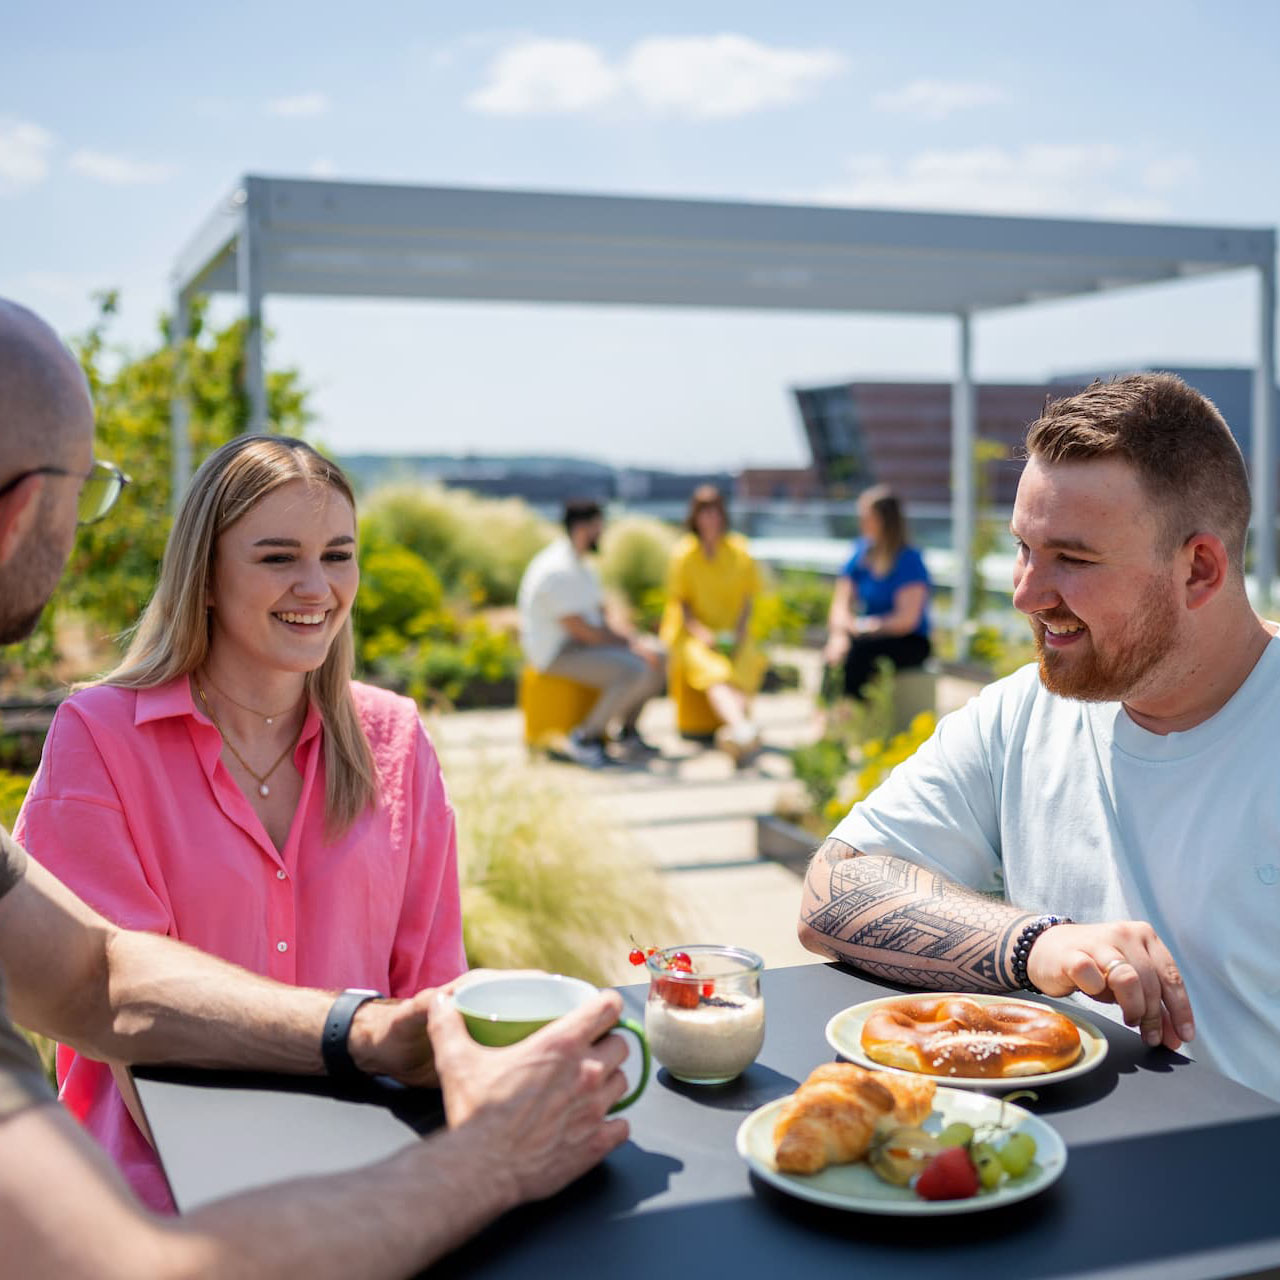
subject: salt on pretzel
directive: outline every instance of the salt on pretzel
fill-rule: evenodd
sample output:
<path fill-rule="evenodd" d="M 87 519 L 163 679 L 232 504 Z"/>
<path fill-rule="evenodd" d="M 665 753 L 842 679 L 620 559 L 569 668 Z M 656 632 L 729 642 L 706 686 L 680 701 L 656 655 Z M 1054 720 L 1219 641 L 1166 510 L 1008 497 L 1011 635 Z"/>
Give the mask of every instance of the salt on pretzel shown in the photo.
<path fill-rule="evenodd" d="M 861 1033 L 862 1049 L 871 1062 L 939 1077 L 1008 1078 L 1039 1075 L 1071 1066 L 1083 1051 L 1077 1026 L 1068 1018 L 1053 1010 L 1022 1002 L 997 1002 L 984 1004 L 967 996 L 951 996 L 906 998 L 881 1007 L 867 1018 Z"/>

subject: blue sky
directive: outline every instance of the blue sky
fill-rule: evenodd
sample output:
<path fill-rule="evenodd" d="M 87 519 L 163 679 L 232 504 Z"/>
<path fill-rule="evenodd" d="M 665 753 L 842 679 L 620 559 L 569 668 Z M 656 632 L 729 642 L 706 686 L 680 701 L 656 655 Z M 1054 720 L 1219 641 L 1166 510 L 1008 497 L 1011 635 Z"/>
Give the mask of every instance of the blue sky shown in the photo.
<path fill-rule="evenodd" d="M 176 252 L 243 172 L 576 191 L 759 199 L 1274 226 L 1280 219 L 1275 53 L 1280 46 L 1280 7 L 1260 0 L 1069 5 L 900 3 L 583 4 L 217 4 L 26 5 L 0 0 L 0 292 L 31 304 L 67 334 L 87 325 L 94 289 L 121 288 L 120 341 L 149 341 Z M 618 461 L 681 466 L 800 463 L 805 454 L 788 387 L 851 377 L 949 377 L 955 356 L 953 326 L 929 319 L 268 299 L 273 362 L 296 365 L 313 391 L 321 435 L 335 450 L 576 452 Z M 1036 378 L 1061 369 L 1165 363 L 1251 363 L 1255 356 L 1254 281 L 1241 275 L 980 317 L 975 326 L 976 369 L 983 378 Z"/>

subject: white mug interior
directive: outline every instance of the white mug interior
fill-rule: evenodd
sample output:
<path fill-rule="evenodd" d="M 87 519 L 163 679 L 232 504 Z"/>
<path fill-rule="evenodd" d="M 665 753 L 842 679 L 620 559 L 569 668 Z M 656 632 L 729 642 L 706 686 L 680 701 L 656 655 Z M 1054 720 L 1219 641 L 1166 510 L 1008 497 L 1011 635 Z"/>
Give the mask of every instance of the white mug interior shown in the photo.
<path fill-rule="evenodd" d="M 561 975 L 526 974 L 483 978 L 463 986 L 454 994 L 454 1004 L 463 1012 L 495 1021 L 525 1021 L 552 1020 L 577 1008 L 597 994 L 597 989 L 583 980 Z"/>

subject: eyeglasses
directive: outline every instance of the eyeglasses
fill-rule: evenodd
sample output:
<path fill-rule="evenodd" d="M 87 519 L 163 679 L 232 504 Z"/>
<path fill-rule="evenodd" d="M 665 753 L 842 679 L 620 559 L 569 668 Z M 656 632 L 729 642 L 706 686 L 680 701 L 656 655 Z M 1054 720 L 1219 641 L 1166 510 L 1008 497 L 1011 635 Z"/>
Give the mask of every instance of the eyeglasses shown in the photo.
<path fill-rule="evenodd" d="M 91 525 L 103 519 L 113 507 L 124 487 L 132 480 L 112 463 L 95 459 L 88 473 L 80 473 L 53 466 L 34 468 L 19 474 L 0 486 L 0 498 L 9 493 L 29 476 L 43 474 L 75 477 L 82 481 L 78 499 L 77 522 L 80 526 Z"/>

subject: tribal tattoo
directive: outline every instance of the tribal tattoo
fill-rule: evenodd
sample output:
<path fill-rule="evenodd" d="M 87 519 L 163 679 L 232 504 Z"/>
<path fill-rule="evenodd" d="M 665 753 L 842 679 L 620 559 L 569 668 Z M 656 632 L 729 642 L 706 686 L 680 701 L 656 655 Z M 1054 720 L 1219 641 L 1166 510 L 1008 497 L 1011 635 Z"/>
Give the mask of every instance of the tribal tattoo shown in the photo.
<path fill-rule="evenodd" d="M 869 973 L 901 984 L 940 990 L 1006 991 L 1018 987 L 1011 968 L 1012 939 L 1033 916 L 1005 903 L 971 891 L 911 862 L 884 855 L 865 855 L 840 841 L 828 839 L 815 855 L 805 881 L 802 924 L 819 937 L 810 940 L 834 957 Z"/>

